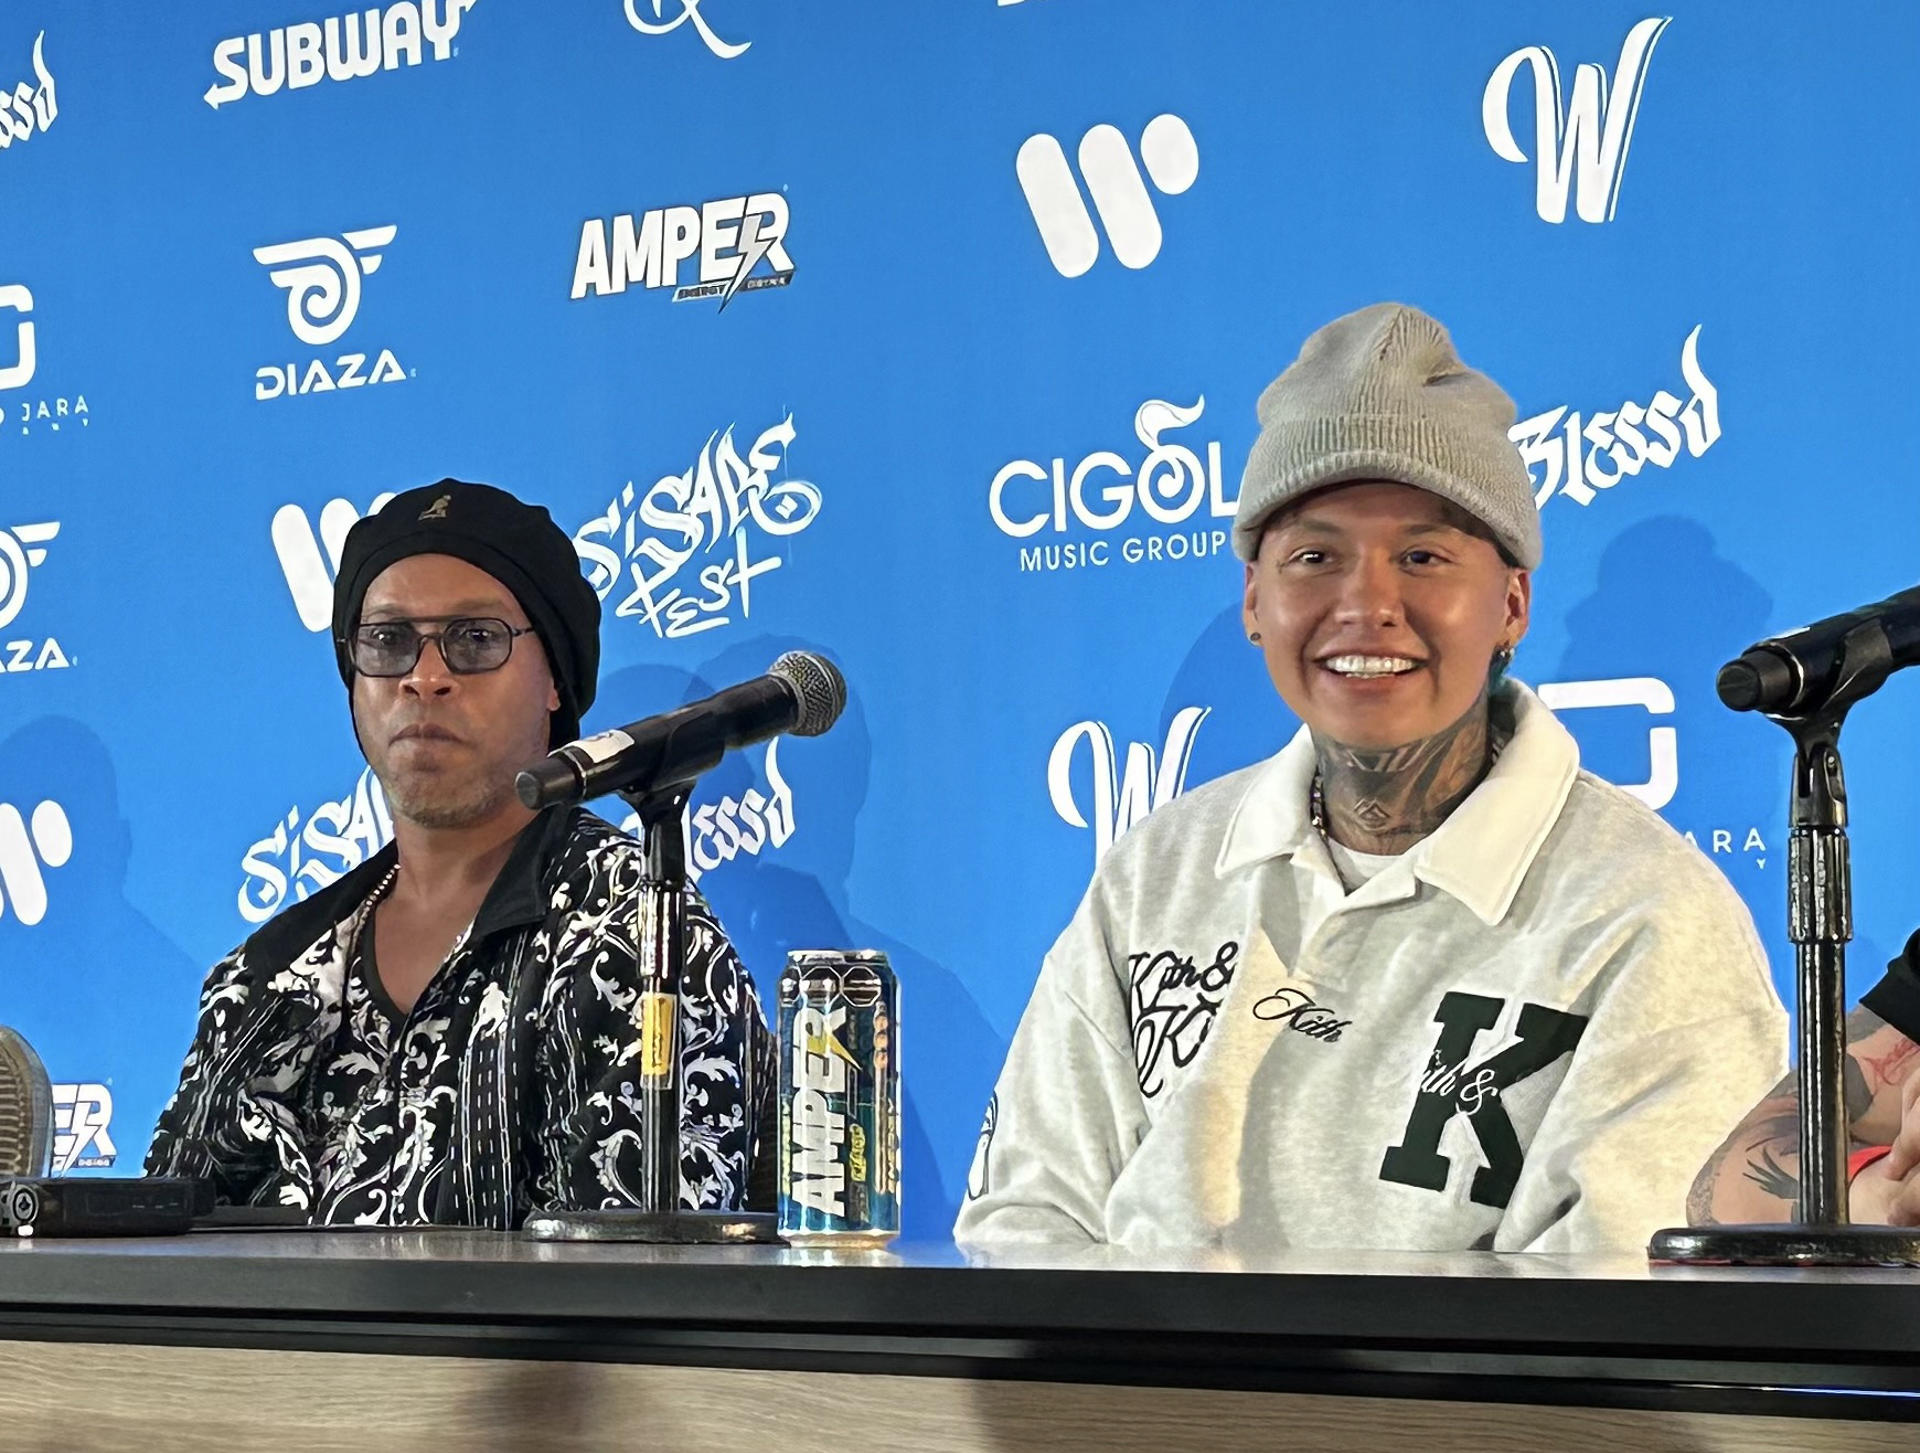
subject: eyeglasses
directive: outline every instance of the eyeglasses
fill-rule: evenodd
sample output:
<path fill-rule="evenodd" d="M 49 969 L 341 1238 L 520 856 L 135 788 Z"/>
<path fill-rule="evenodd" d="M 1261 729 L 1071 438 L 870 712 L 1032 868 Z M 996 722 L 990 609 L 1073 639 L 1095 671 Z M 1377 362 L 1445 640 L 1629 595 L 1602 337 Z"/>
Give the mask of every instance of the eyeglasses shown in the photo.
<path fill-rule="evenodd" d="M 491 618 L 465 618 L 446 621 L 438 632 L 426 632 L 407 620 L 381 621 L 358 626 L 348 641 L 351 662 L 358 674 L 385 679 L 404 676 L 413 670 L 428 640 L 436 642 L 448 669 L 455 674 L 476 674 L 500 669 L 510 657 L 515 637 L 530 633 L 532 628 L 514 628 L 503 620 Z"/>

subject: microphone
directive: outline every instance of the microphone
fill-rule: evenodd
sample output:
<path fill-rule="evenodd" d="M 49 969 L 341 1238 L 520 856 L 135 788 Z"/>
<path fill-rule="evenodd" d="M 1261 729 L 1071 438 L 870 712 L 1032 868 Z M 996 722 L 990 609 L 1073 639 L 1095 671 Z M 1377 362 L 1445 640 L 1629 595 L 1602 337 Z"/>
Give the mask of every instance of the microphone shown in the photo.
<path fill-rule="evenodd" d="M 1920 586 L 1875 603 L 1760 642 L 1720 669 L 1715 686 L 1723 703 L 1733 711 L 1760 711 L 1772 715 L 1789 715 L 1819 708 L 1840 688 L 1849 639 L 1862 628 L 1879 633 L 1884 647 L 1887 672 L 1920 663 Z"/>
<path fill-rule="evenodd" d="M 845 678 L 831 661 L 811 652 L 792 651 L 781 655 L 763 676 L 727 688 L 697 702 L 565 745 L 516 777 L 516 795 L 529 810 L 574 803 L 613 792 L 662 791 L 689 784 L 731 750 L 785 733 L 813 737 L 832 727 L 846 704 Z"/>

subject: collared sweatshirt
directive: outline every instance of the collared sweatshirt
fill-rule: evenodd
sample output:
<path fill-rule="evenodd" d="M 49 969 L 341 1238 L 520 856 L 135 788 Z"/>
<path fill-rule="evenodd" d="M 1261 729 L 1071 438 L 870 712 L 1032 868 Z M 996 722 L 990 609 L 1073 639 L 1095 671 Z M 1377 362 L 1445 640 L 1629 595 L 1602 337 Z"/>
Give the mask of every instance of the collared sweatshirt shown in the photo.
<path fill-rule="evenodd" d="M 1580 769 L 1574 740 L 1530 691 L 1508 682 L 1494 701 L 1515 729 L 1486 777 L 1436 831 L 1349 894 L 1307 809 L 1315 752 L 1304 728 L 1276 757 L 1197 789 L 1155 811 L 1109 850 L 1073 920 L 1047 956 L 988 1109 L 955 1237 L 963 1244 L 1107 1241 L 1268 1251 L 1289 1247 L 1582 1251 L 1642 1248 L 1654 1229 L 1684 1223 L 1685 1196 L 1697 1167 L 1785 1069 L 1786 1025 L 1749 912 L 1716 867 L 1635 798 Z"/>

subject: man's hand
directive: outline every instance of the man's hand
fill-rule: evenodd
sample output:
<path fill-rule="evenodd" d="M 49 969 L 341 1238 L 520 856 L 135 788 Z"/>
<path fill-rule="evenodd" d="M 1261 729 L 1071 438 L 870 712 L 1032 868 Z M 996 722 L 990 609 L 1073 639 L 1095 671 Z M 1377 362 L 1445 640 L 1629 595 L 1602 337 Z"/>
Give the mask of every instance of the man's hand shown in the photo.
<path fill-rule="evenodd" d="M 1920 1074 L 1909 1073 L 1901 1084 L 1901 1124 L 1889 1155 L 1863 1171 L 1855 1182 L 1855 1194 L 1850 1200 L 1854 1220 L 1901 1226 L 1920 1225 L 1920 1174 L 1915 1173 L 1920 1164 Z"/>

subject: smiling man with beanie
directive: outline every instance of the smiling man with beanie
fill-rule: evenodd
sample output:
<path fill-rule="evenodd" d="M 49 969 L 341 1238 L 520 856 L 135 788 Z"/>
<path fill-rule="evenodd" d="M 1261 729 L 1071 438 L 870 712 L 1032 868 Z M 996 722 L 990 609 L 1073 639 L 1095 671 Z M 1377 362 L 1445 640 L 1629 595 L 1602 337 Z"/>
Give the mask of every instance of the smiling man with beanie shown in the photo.
<path fill-rule="evenodd" d="M 644 859 L 639 845 L 584 809 L 526 810 L 513 793 L 516 774 L 577 733 L 597 687 L 600 609 L 569 541 L 543 510 L 491 486 L 446 480 L 401 494 L 350 530 L 342 550 L 333 611 L 333 640 L 357 739 L 389 801 L 395 841 L 358 868 L 278 915 L 211 971 L 178 1090 L 162 1114 L 146 1166 L 148 1174 L 209 1177 L 224 1202 L 301 1209 L 314 1223 L 520 1225 L 531 1211 L 635 1206 L 641 1197 L 644 1132 L 634 1091 L 641 1055 L 635 909 Z M 771 1124 L 772 1044 L 751 981 L 703 901 L 690 888 L 679 1038 L 684 1088 L 680 1141 L 682 1204 L 699 1209 L 771 1208 L 771 1157 L 754 1132 Z"/>
<path fill-rule="evenodd" d="M 1643 1248 L 1652 1230 L 1681 1221 L 1693 1168 L 1784 1063 L 1785 1023 L 1747 910 L 1713 866 L 1643 804 L 1580 768 L 1575 743 L 1536 696 L 1506 673 L 1527 622 L 1542 540 L 1527 473 L 1507 434 L 1516 410 L 1501 388 L 1460 360 L 1444 327 L 1414 308 L 1381 303 L 1326 324 L 1264 393 L 1234 527 L 1245 631 L 1301 730 L 1279 754 L 1162 806 L 1108 850 L 1074 919 L 1046 958 L 987 1113 L 956 1235 L 965 1244 L 1114 1241 L 1264 1252 L 1290 1247 L 1578 1251 Z"/>

